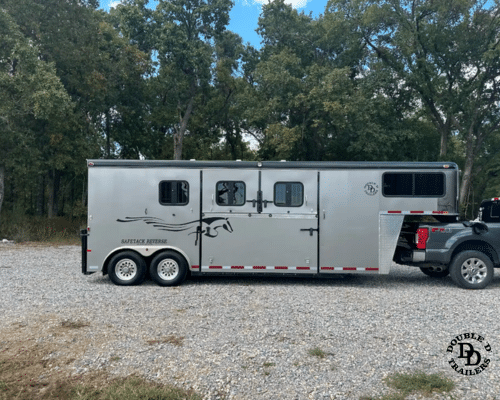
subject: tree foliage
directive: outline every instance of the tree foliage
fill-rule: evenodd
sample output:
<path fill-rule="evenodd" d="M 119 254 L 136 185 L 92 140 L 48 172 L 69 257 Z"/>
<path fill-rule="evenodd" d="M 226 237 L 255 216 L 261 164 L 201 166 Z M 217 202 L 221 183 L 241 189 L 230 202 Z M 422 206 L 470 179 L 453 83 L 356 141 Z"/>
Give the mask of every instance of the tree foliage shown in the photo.
<path fill-rule="evenodd" d="M 460 198 L 468 215 L 483 196 L 499 196 L 500 105 L 500 0 L 454 0 L 440 1 L 408 0 L 330 0 L 318 18 L 296 10 L 282 0 L 275 0 L 263 5 L 257 29 L 262 40 L 260 48 L 244 45 L 241 37 L 227 30 L 233 0 L 126 0 L 108 13 L 98 9 L 96 0 L 1 0 L 0 7 L 0 201 L 11 212 L 45 215 L 80 215 L 84 212 L 86 157 L 126 158 L 314 160 L 456 161 L 463 170 Z"/>

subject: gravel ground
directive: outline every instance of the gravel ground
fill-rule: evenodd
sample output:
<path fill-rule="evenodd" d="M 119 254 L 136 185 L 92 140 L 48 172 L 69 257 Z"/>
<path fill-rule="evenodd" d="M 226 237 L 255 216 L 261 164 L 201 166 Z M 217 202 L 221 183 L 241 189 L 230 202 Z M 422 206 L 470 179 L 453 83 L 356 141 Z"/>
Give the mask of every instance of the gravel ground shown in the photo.
<path fill-rule="evenodd" d="M 361 396 L 376 396 L 390 392 L 382 379 L 390 373 L 421 370 L 430 373 L 441 372 L 457 384 L 450 396 L 436 395 L 432 398 L 475 399 L 500 399 L 500 327 L 498 299 L 500 288 L 500 271 L 496 271 L 493 283 L 483 291 L 468 291 L 455 287 L 449 278 L 433 279 L 423 275 L 419 269 L 395 265 L 389 276 L 353 276 L 320 280 L 299 278 L 214 277 L 190 279 L 177 288 L 161 288 L 149 280 L 137 287 L 119 287 L 98 273 L 86 277 L 80 273 L 80 249 L 76 246 L 44 247 L 2 245 L 0 251 L 0 331 L 20 326 L 37 335 L 37 342 L 54 340 L 47 329 L 66 320 L 88 323 L 81 330 L 82 351 L 66 365 L 75 374 L 104 369 L 112 375 L 125 376 L 134 372 L 153 380 L 196 390 L 209 399 L 357 399 Z M 492 346 L 490 366 L 480 375 L 465 377 L 450 369 L 446 349 L 453 337 L 466 331 L 481 334 Z M 317 347 L 325 353 L 324 359 L 308 353 Z M 63 347 L 50 356 L 56 358 L 68 350 Z"/>

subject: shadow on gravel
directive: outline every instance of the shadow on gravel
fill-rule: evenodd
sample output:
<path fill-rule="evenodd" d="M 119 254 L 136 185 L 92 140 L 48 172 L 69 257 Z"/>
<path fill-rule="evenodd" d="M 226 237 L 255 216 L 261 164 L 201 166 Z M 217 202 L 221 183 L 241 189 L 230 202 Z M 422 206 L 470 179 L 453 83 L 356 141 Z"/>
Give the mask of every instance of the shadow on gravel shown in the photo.
<path fill-rule="evenodd" d="M 371 288 L 385 288 L 389 289 L 405 285 L 409 289 L 416 287 L 454 288 L 461 290 L 454 284 L 449 276 L 444 278 L 432 278 L 425 275 L 416 268 L 408 271 L 394 269 L 389 275 L 343 274 L 317 277 L 313 276 L 289 276 L 267 275 L 221 275 L 188 277 L 181 286 L 202 285 L 214 285 L 218 286 L 233 285 L 256 286 L 297 286 L 295 285 L 310 286 L 350 287 Z M 500 270 L 495 270 L 495 276 L 489 286 L 482 290 L 496 290 L 500 289 Z M 88 283 L 102 285 L 114 285 L 107 275 L 96 277 Z M 157 287 L 156 283 L 147 276 L 141 286 L 150 286 Z"/>

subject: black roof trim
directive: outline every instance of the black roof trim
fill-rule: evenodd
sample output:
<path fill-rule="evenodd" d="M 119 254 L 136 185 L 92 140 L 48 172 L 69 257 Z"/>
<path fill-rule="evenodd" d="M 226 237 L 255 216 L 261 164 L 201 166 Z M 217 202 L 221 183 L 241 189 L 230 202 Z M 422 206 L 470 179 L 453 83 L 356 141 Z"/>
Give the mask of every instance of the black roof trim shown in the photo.
<path fill-rule="evenodd" d="M 192 161 L 182 160 L 178 161 L 172 160 L 133 160 L 111 159 L 89 159 L 86 164 L 90 167 L 109 167 L 132 168 L 223 168 L 282 169 L 458 169 L 457 163 L 449 162 L 353 162 L 323 161 L 319 162 L 311 161 L 264 161 L 260 162 L 246 161 Z"/>

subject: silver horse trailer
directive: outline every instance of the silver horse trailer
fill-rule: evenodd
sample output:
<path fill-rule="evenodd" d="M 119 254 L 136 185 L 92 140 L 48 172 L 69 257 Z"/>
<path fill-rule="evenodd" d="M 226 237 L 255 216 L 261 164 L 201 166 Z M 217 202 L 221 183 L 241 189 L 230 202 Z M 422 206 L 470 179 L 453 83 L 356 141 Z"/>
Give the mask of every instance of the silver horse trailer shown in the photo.
<path fill-rule="evenodd" d="M 82 232 L 82 273 L 87 274 L 103 271 L 116 285 L 140 284 L 149 268 L 151 278 L 160 285 L 170 286 L 180 284 L 188 274 L 197 275 L 252 273 L 323 276 L 342 273 L 388 274 L 405 216 L 456 217 L 458 212 L 458 167 L 455 163 L 433 162 L 425 163 L 407 162 L 235 162 L 88 160 L 88 228 Z"/>

